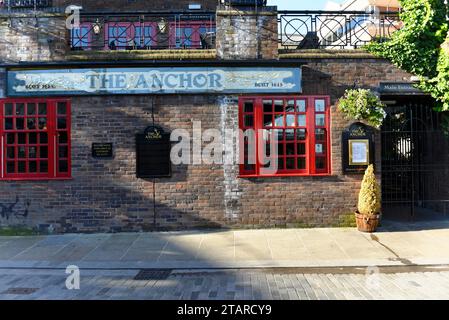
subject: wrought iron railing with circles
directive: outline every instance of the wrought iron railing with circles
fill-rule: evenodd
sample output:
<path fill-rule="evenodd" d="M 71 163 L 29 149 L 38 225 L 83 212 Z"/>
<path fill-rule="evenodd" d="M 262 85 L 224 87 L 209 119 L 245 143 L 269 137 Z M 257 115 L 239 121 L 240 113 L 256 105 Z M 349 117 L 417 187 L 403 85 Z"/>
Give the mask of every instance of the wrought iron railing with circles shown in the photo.
<path fill-rule="evenodd" d="M 398 12 L 375 12 L 339 11 L 281 11 L 279 14 L 279 42 L 282 49 L 318 49 L 322 48 L 333 49 L 354 49 L 359 48 L 376 39 L 382 41 L 388 39 L 392 33 L 402 28 L 402 22 L 400 21 Z"/>

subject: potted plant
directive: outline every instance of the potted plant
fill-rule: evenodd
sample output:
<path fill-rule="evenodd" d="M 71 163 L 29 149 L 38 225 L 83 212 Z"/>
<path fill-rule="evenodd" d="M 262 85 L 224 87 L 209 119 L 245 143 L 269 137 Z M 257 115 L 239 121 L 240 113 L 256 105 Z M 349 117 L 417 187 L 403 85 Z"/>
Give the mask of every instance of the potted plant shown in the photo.
<path fill-rule="evenodd" d="M 338 110 L 344 114 L 346 118 L 366 121 L 370 125 L 376 128 L 380 127 L 386 115 L 384 108 L 385 106 L 378 97 L 371 90 L 365 89 L 347 89 L 343 97 L 338 100 Z"/>
<path fill-rule="evenodd" d="M 357 227 L 359 231 L 364 232 L 374 232 L 379 224 L 381 204 L 381 194 L 380 187 L 376 180 L 374 172 L 374 168 L 372 164 L 368 166 L 365 172 L 362 183 L 358 201 L 358 209 L 355 214 L 356 218 Z"/>

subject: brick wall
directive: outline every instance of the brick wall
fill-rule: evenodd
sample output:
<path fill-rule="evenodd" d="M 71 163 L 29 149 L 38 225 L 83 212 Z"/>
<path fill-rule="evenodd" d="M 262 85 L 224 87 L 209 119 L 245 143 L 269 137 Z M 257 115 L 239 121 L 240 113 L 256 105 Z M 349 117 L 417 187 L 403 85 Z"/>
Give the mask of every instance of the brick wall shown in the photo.
<path fill-rule="evenodd" d="M 216 45 L 218 58 L 223 59 L 235 59 L 239 60 L 250 59 L 278 59 L 278 34 L 277 13 L 270 11 L 260 11 L 256 13 L 247 11 L 227 11 L 221 10 L 217 12 L 216 24 L 217 26 L 217 34 Z"/>
<path fill-rule="evenodd" d="M 36 16 L 32 15 L 10 14 L 12 15 L 0 14 L 0 61 L 7 62 L 42 61 L 52 61 L 64 59 L 66 51 L 68 50 L 67 31 L 65 24 L 65 16 L 58 14 L 38 13 Z"/>
<path fill-rule="evenodd" d="M 189 165 L 173 166 L 173 176 L 169 178 L 150 180 L 135 178 L 135 148 L 134 135 L 152 123 L 151 109 L 154 103 L 155 122 L 169 130 L 180 128 L 192 131 L 192 121 L 202 121 L 202 129 L 217 128 L 223 132 L 227 128 L 237 128 L 238 109 L 235 97 L 220 97 L 208 95 L 189 95 L 185 96 L 135 96 L 77 97 L 72 99 L 72 127 L 73 179 L 66 181 L 28 182 L 0 182 L 0 205 L 7 207 L 17 202 L 13 208 L 17 215 L 12 215 L 9 220 L 0 217 L 0 225 L 21 225 L 48 227 L 60 232 L 125 231 L 151 230 L 155 218 L 157 229 L 170 229 L 224 226 L 266 227 L 281 226 L 329 226 L 338 225 L 354 211 L 362 176 L 358 175 L 343 175 L 341 168 L 341 132 L 352 122 L 343 118 L 333 106 L 331 118 L 332 162 L 332 175 L 325 177 L 301 177 L 242 179 L 238 178 L 238 165 Z M 305 95 L 325 94 L 331 96 L 333 105 L 348 87 L 352 87 L 357 79 L 357 85 L 375 89 L 381 81 L 399 81 L 410 76 L 382 60 L 372 59 L 309 59 L 303 69 L 303 86 Z M 91 142 L 112 142 L 114 146 L 114 160 L 98 160 L 91 157 Z M 380 164 L 380 148 L 378 140 L 376 161 Z M 26 209 L 28 213 L 27 218 L 21 215 Z"/>

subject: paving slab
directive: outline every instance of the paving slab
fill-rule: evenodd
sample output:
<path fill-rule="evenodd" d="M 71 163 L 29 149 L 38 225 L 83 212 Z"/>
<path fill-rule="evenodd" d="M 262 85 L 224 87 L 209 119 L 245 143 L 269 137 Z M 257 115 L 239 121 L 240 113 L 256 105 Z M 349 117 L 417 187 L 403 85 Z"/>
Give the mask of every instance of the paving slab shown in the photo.
<path fill-rule="evenodd" d="M 449 264 L 449 226 L 434 224 L 421 225 L 405 231 L 402 227 L 382 227 L 379 232 L 372 234 L 361 233 L 353 228 L 238 230 L 107 234 L 69 235 L 56 235 L 32 237 L 0 237 L 0 267 L 33 267 L 46 268 L 55 267 L 63 269 L 71 263 L 84 268 L 216 268 L 339 266 L 404 265 Z"/>

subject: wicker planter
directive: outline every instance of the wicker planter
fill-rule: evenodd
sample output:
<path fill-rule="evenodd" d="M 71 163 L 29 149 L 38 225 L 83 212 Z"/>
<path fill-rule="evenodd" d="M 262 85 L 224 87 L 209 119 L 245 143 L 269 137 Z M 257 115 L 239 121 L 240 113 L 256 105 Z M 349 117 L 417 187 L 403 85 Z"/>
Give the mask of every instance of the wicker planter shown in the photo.
<path fill-rule="evenodd" d="M 370 233 L 375 232 L 379 224 L 380 218 L 380 214 L 377 214 L 370 217 L 361 214 L 357 212 L 355 214 L 358 231 Z"/>

